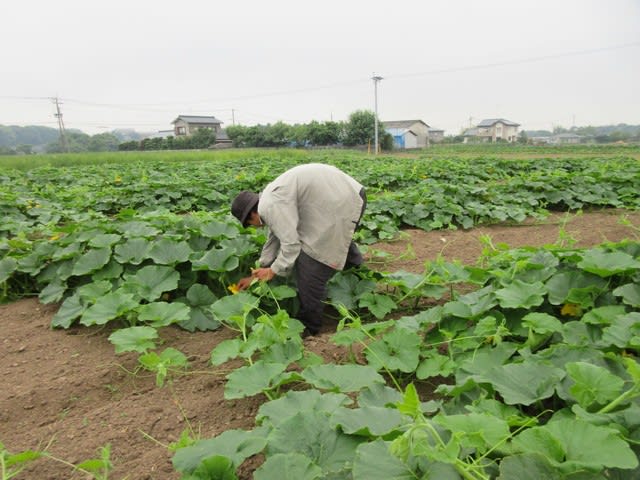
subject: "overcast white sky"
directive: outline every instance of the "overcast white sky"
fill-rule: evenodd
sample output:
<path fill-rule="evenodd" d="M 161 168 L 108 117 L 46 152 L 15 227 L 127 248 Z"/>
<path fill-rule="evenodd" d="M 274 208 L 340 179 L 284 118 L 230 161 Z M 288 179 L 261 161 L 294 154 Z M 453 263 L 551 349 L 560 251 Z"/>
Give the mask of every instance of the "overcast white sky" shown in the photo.
<path fill-rule="evenodd" d="M 378 85 L 378 113 L 381 120 L 419 119 L 452 135 L 484 118 L 504 118 L 520 123 L 525 130 L 618 123 L 640 124 L 640 0 L 543 0 L 531 1 L 495 0 L 331 0 L 315 1 L 293 0 L 107 0 L 19 0 L 3 4 L 0 37 L 0 125 L 57 125 L 51 97 L 60 97 L 65 126 L 94 134 L 118 128 L 132 128 L 144 132 L 170 129 L 178 114 L 214 115 L 227 125 L 283 122 L 294 123 L 347 119 L 354 110 L 374 110 L 374 73 L 384 78 Z"/>

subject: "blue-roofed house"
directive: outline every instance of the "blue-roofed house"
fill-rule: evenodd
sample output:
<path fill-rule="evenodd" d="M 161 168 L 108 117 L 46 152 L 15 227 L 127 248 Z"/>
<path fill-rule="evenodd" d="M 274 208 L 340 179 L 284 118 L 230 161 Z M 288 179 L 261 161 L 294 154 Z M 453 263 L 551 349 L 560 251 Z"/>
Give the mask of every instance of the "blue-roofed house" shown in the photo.
<path fill-rule="evenodd" d="M 385 128 L 386 132 L 392 135 L 394 143 L 394 148 L 400 149 L 404 149 L 417 148 L 417 135 L 413 131 L 409 129 L 399 128 Z"/>
<path fill-rule="evenodd" d="M 466 130 L 463 134 L 465 143 L 469 141 L 492 142 L 500 141 L 513 142 L 517 141 L 519 124 L 502 118 L 494 118 L 492 119 L 484 119 L 474 127 Z"/>

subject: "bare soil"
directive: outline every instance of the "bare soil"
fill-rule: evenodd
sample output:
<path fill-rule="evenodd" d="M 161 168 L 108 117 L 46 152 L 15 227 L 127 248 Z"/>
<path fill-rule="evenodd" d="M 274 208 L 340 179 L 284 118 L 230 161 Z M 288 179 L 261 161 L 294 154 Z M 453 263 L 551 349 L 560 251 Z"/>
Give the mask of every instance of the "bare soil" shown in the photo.
<path fill-rule="evenodd" d="M 253 427 L 256 412 L 264 397 L 229 401 L 223 399 L 225 376 L 229 370 L 209 366 L 210 351 L 221 341 L 234 335 L 228 330 L 193 333 L 174 328 L 160 330 L 163 347 L 173 346 L 190 358 L 190 373 L 175 377 L 171 384 L 161 388 L 155 387 L 155 376 L 144 372 L 131 373 L 137 368 L 137 354 L 116 354 L 107 339 L 112 330 L 80 327 L 54 331 L 49 326 L 58 306 L 40 304 L 37 299 L 26 299 L 0 306 L 0 441 L 13 453 L 31 449 L 46 449 L 52 455 L 67 462 L 76 463 L 95 457 L 100 447 L 110 444 L 114 469 L 108 478 L 136 480 L 174 480 L 181 476 L 173 469 L 167 445 L 178 440 L 183 430 L 190 428 L 202 438 L 210 438 L 228 429 Z M 539 246 L 561 242 L 579 247 L 587 247 L 609 241 L 640 240 L 640 212 L 606 210 L 578 215 L 552 215 L 547 219 L 514 226 L 497 225 L 467 230 L 424 231 L 406 230 L 398 241 L 373 245 L 369 253 L 372 267 L 387 271 L 403 270 L 422 273 L 425 262 L 438 256 L 468 264 L 477 263 L 485 245 L 480 238 L 490 239 L 494 245 L 505 243 L 512 247 Z M 16 479 L 53 480 L 86 479 L 85 475 L 60 462 L 42 457 L 30 465 Z M 339 362 L 346 358 L 346 352 L 330 343 L 330 337 L 336 323 L 329 321 L 320 336 L 305 340 L 305 346 L 330 361 Z M 244 478 L 251 478 L 251 465 L 241 471 Z M 388 252 L 384 262 L 375 252 Z M 620 223 L 624 215 L 633 226 Z"/>

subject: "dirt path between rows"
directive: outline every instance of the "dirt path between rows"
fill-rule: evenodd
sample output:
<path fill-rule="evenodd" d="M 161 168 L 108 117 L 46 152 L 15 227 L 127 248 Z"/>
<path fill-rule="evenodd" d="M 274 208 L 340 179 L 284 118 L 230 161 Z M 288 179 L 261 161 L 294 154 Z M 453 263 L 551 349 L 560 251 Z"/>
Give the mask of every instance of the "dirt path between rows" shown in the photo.
<path fill-rule="evenodd" d="M 190 428 L 202 438 L 208 438 L 232 428 L 252 429 L 257 409 L 264 398 L 225 401 L 223 395 L 225 370 L 210 368 L 209 353 L 219 342 L 233 336 L 229 330 L 193 334 L 173 327 L 159 331 L 164 347 L 173 346 L 189 356 L 191 373 L 175 378 L 171 386 L 155 387 L 155 376 L 141 372 L 132 375 L 137 363 L 137 354 L 115 355 L 113 346 L 107 341 L 111 329 L 75 328 L 66 331 L 50 329 L 49 325 L 57 306 L 39 304 L 37 299 L 26 299 L 0 306 L 0 373 L 2 380 L 0 391 L 0 440 L 10 452 L 41 448 L 66 462 L 77 463 L 95 456 L 100 447 L 110 444 L 114 469 L 109 478 L 119 480 L 177 480 L 180 476 L 171 465 L 171 453 L 163 446 L 176 441 L 185 429 Z M 388 271 L 403 270 L 422 273 L 425 260 L 434 260 L 438 255 L 467 264 L 474 264 L 483 252 L 481 238 L 490 239 L 493 244 L 505 243 L 512 247 L 545 245 L 559 242 L 574 243 L 576 247 L 586 247 L 609 241 L 640 240 L 640 212 L 608 210 L 577 215 L 553 215 L 543 221 L 530 221 L 520 226 L 492 226 L 474 229 L 430 232 L 407 230 L 397 242 L 373 245 L 370 254 L 376 253 L 372 267 Z M 60 462 L 43 457 L 15 478 L 35 480 L 63 480 L 88 478 Z M 341 361 L 346 352 L 330 343 L 331 324 L 322 335 L 305 341 L 306 347 L 330 361 Z M 387 252 L 388 257 L 380 264 L 379 251 Z M 248 466 L 242 473 L 244 478 L 252 478 Z M 632 226 L 622 224 L 623 217 L 630 222 Z"/>

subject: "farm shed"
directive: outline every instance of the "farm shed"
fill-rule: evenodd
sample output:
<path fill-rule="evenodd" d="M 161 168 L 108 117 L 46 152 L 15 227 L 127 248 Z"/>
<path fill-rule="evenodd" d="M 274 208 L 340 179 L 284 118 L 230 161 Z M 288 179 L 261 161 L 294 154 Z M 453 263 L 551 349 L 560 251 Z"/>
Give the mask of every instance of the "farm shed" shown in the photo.
<path fill-rule="evenodd" d="M 386 128 L 386 132 L 392 135 L 394 143 L 394 148 L 402 149 L 417 148 L 418 144 L 417 136 L 412 130 L 399 128 Z"/>
<path fill-rule="evenodd" d="M 429 145 L 429 126 L 421 120 L 402 120 L 400 121 L 388 121 L 382 122 L 384 129 L 390 133 L 390 129 L 396 129 L 405 131 L 410 130 L 416 137 L 417 144 L 413 147 L 407 146 L 403 148 L 417 148 L 424 147 Z"/>

